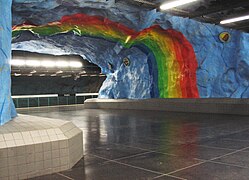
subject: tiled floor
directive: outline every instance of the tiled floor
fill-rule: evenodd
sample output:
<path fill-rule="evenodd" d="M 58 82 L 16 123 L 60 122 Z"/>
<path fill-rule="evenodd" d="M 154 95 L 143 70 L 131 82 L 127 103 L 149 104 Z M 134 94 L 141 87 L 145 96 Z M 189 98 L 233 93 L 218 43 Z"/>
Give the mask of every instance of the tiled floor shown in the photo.
<path fill-rule="evenodd" d="M 56 118 L 71 121 L 83 130 L 84 138 L 84 158 L 71 170 L 47 176 L 36 178 L 44 180 L 51 179 L 69 179 L 82 180 L 86 179 L 95 180 L 124 180 L 167 179 L 172 180 L 176 179 L 211 180 L 238 180 L 249 179 L 249 116 L 218 115 L 157 112 L 149 111 L 87 110 L 81 105 L 68 107 L 52 108 L 18 109 L 19 113 L 28 114 L 38 116 Z"/>

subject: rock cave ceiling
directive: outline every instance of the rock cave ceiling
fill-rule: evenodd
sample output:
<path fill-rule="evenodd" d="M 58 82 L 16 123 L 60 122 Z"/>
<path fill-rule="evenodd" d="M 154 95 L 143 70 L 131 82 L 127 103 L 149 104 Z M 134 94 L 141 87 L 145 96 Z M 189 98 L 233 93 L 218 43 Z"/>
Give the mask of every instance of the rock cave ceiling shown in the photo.
<path fill-rule="evenodd" d="M 113 33 L 107 35 L 116 35 L 120 26 L 124 25 L 130 30 L 138 32 L 142 32 L 146 28 L 151 29 L 156 28 L 152 25 L 158 24 L 163 30 L 173 29 L 183 34 L 192 45 L 197 59 L 198 65 L 196 73 L 194 72 L 191 77 L 197 77 L 197 83 L 192 84 L 193 90 L 197 86 L 200 97 L 208 98 L 215 97 L 249 98 L 248 44 L 249 34 L 233 30 L 234 29 L 242 30 L 246 32 L 249 30 L 248 21 L 239 22 L 227 25 L 228 29 L 213 25 L 214 24 L 219 24 L 220 20 L 247 14 L 248 1 L 214 0 L 206 1 L 200 0 L 195 3 L 172 10 L 167 13 L 158 11 L 161 1 L 131 0 L 122 1 L 106 0 L 91 1 L 75 0 L 13 0 L 13 25 L 23 24 L 25 30 L 21 34 L 13 39 L 12 49 L 18 50 L 57 55 L 61 55 L 76 54 L 99 66 L 104 74 L 108 75 L 100 90 L 100 97 L 105 98 L 124 98 L 139 99 L 161 97 L 172 97 L 183 98 L 182 93 L 178 91 L 172 95 L 167 91 L 175 90 L 175 83 L 167 84 L 160 86 L 159 78 L 163 77 L 156 70 L 166 66 L 160 66 L 153 68 L 157 59 L 165 63 L 171 65 L 175 63 L 167 63 L 168 59 L 160 55 L 156 56 L 157 49 L 164 53 L 164 49 L 156 48 L 151 48 L 156 51 L 148 51 L 140 47 L 123 48 L 119 46 L 120 41 L 110 41 L 107 36 L 102 36 L 105 38 L 99 38 L 99 31 L 104 29 L 99 27 L 95 32 L 96 37 L 91 36 L 77 36 L 87 32 L 92 33 L 92 30 L 70 31 L 70 25 L 68 31 L 57 33 L 59 22 L 63 16 L 81 13 L 89 16 L 96 15 L 100 16 L 99 23 L 107 27 L 111 26 L 112 22 L 115 24 Z M 229 43 L 222 43 L 219 39 L 219 34 L 224 31 L 228 31 L 232 37 Z M 122 62 L 127 56 L 130 60 L 132 64 L 126 68 Z M 165 79 L 174 80 L 175 74 L 180 80 L 181 74 L 182 73 L 173 73 Z M 27 24 L 32 24 L 39 29 L 36 31 L 28 30 Z M 161 69 L 162 74 L 167 73 L 174 68 L 169 66 L 169 69 Z M 178 38 L 172 39 L 173 43 L 165 43 L 169 48 Z M 45 27 L 53 31 L 39 31 Z M 176 15 L 189 18 L 176 17 L 170 15 Z M 149 39 L 155 36 L 147 35 Z M 155 43 L 161 43 L 161 38 Z M 51 23 L 56 27 L 50 28 Z M 189 68 L 184 66 L 187 73 Z M 75 18 L 68 18 L 74 22 Z M 96 28 L 94 22 L 91 27 Z M 77 22 L 77 17 L 75 23 L 82 23 L 82 21 Z M 208 22 L 212 24 L 200 23 L 201 22 Z M 123 37 L 121 37 L 122 41 L 126 41 Z M 187 18 L 193 19 L 198 21 L 190 20 Z M 101 35 L 106 35 L 103 31 Z M 197 97 L 190 95 L 189 97 Z M 212 51 L 206 51 L 212 49 Z"/>
<path fill-rule="evenodd" d="M 13 0 L 13 25 L 19 24 L 25 21 L 36 24 L 44 24 L 53 21 L 58 20 L 58 17 L 68 14 L 82 12 L 92 15 L 88 8 L 98 9 L 98 13 L 99 15 L 109 17 L 111 16 L 106 9 L 113 9 L 110 11 L 117 13 L 112 15 L 114 20 L 120 20 L 119 22 L 129 25 L 133 28 L 139 29 L 137 23 L 144 17 L 138 16 L 136 12 L 146 10 L 159 9 L 160 4 L 167 1 L 165 0 L 102 0 L 34 0 Z M 220 21 L 227 18 L 241 16 L 249 13 L 249 0 L 200 0 L 199 1 L 168 11 L 168 13 L 175 15 L 186 17 L 200 21 L 215 24 L 219 24 Z M 249 33 L 249 27 L 248 20 L 227 25 L 227 27 L 244 31 Z M 99 11 L 99 10 L 103 9 L 103 12 Z M 95 14 L 97 12 L 91 12 Z"/>

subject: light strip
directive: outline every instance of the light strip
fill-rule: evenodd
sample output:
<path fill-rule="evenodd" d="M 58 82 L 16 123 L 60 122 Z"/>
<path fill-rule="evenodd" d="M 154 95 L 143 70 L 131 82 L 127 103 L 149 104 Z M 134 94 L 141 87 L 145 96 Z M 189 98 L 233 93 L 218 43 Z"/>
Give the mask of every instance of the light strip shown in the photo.
<path fill-rule="evenodd" d="M 45 97 L 43 98 L 50 97 L 58 97 L 58 94 L 45 94 L 43 95 L 26 95 L 12 96 L 13 99 L 29 98 L 41 98 Z M 98 93 L 79 93 L 75 94 L 75 96 L 96 96 L 100 94 Z"/>
<path fill-rule="evenodd" d="M 59 67 L 69 67 L 69 63 L 66 61 L 56 61 L 56 66 Z"/>
<path fill-rule="evenodd" d="M 14 76 L 19 77 L 17 76 L 21 76 L 21 74 L 17 73 L 15 73 Z"/>
<path fill-rule="evenodd" d="M 227 24 L 240 21 L 248 20 L 249 19 L 249 15 L 245 15 L 247 16 L 236 17 L 238 18 L 233 18 L 221 21 L 220 24 Z"/>
<path fill-rule="evenodd" d="M 69 65 L 70 67 L 79 68 L 83 66 L 81 62 L 77 61 L 73 61 L 69 62 Z"/>
<path fill-rule="evenodd" d="M 26 66 L 35 67 L 37 67 L 41 66 L 41 62 L 36 60 L 26 60 L 25 62 Z"/>
<path fill-rule="evenodd" d="M 50 97 L 58 97 L 58 94 L 48 94 L 44 95 L 24 95 L 16 96 L 12 96 L 13 99 L 28 98 L 35 98 Z"/>
<path fill-rule="evenodd" d="M 45 60 L 46 61 L 41 61 L 41 66 L 46 67 L 55 67 L 56 65 L 57 64 L 53 61 Z"/>
<path fill-rule="evenodd" d="M 16 60 L 11 60 L 10 63 L 12 66 L 24 66 L 25 64 L 25 60 L 24 60 L 14 59 Z"/>
<path fill-rule="evenodd" d="M 78 61 L 56 61 L 46 60 L 42 61 L 36 60 L 26 60 L 16 59 L 12 59 L 10 62 L 11 65 L 14 66 L 20 66 L 37 67 L 43 67 L 50 68 L 54 67 L 61 68 L 79 68 L 83 67 L 83 66 L 82 62 Z"/>
<path fill-rule="evenodd" d="M 160 7 L 161 10 L 166 10 L 174 8 L 185 4 L 191 3 L 196 1 L 198 0 L 179 0 L 175 1 L 167 3 L 162 4 Z"/>
<path fill-rule="evenodd" d="M 76 94 L 77 98 L 79 96 L 95 96 L 100 94 L 98 93 L 78 93 Z"/>

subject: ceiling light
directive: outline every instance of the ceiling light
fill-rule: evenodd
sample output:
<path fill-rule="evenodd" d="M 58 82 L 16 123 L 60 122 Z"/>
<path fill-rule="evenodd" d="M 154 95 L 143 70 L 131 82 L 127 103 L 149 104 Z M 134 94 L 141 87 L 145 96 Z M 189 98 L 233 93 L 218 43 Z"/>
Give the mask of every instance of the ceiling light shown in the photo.
<path fill-rule="evenodd" d="M 58 75 L 56 74 L 53 74 L 49 76 L 54 77 Z"/>
<path fill-rule="evenodd" d="M 21 76 L 21 74 L 15 73 L 14 76 L 18 76 L 16 77 Z"/>
<path fill-rule="evenodd" d="M 56 74 L 60 74 L 64 72 L 60 70 L 61 71 L 57 71 Z"/>
<path fill-rule="evenodd" d="M 46 74 L 41 74 L 38 76 L 42 77 L 46 76 Z"/>
<path fill-rule="evenodd" d="M 66 61 L 57 61 L 56 64 L 57 67 L 68 67 L 69 65 L 70 64 Z"/>
<path fill-rule="evenodd" d="M 191 3 L 196 1 L 198 0 L 178 0 L 171 2 L 162 4 L 160 7 L 161 10 L 166 10 L 174 8 L 185 4 Z"/>
<path fill-rule="evenodd" d="M 81 75 L 82 74 L 86 74 L 86 71 L 81 71 L 79 74 Z"/>
<path fill-rule="evenodd" d="M 70 67 L 79 68 L 83 66 L 81 62 L 76 61 L 72 61 L 70 62 L 69 63 Z"/>
<path fill-rule="evenodd" d="M 249 15 L 245 15 L 247 16 L 236 17 L 238 18 L 233 18 L 221 21 L 220 24 L 226 24 L 240 21 L 248 20 L 249 19 Z"/>
<path fill-rule="evenodd" d="M 10 64 L 13 66 L 24 66 L 25 64 L 25 60 L 16 60 L 18 59 L 14 60 L 14 59 L 10 61 Z"/>
<path fill-rule="evenodd" d="M 61 76 L 61 78 L 68 78 L 73 76 L 71 75 L 64 75 L 66 76 Z"/>
<path fill-rule="evenodd" d="M 28 74 L 27 76 L 31 77 L 33 74 Z"/>
<path fill-rule="evenodd" d="M 44 67 L 55 67 L 56 65 L 57 64 L 53 61 L 45 60 L 46 61 L 41 61 L 41 65 Z"/>
<path fill-rule="evenodd" d="M 37 72 L 38 71 L 34 70 L 29 73 L 33 74 Z"/>
<path fill-rule="evenodd" d="M 37 67 L 41 65 L 40 61 L 34 60 L 26 60 L 25 64 L 28 66 L 35 67 Z"/>
<path fill-rule="evenodd" d="M 131 38 L 131 36 L 128 36 L 126 39 L 125 43 L 128 43 Z"/>

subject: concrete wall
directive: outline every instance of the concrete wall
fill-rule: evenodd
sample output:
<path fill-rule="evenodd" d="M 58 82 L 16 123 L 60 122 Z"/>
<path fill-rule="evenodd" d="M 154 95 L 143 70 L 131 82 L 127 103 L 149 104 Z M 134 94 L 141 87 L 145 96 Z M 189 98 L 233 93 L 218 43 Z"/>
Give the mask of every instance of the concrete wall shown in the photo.
<path fill-rule="evenodd" d="M 117 109 L 122 110 L 120 109 L 127 110 L 148 110 L 161 111 L 184 112 L 205 113 L 224 114 L 245 115 L 249 115 L 249 99 L 158 99 L 136 100 L 129 100 L 121 99 L 117 100 L 105 99 L 87 99 L 84 106 L 87 109 Z"/>

